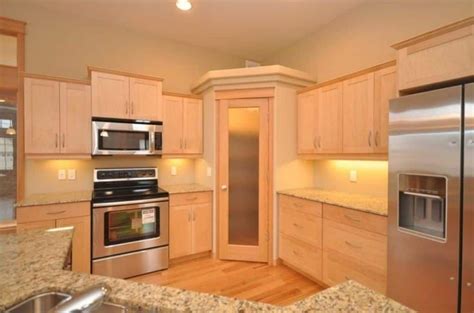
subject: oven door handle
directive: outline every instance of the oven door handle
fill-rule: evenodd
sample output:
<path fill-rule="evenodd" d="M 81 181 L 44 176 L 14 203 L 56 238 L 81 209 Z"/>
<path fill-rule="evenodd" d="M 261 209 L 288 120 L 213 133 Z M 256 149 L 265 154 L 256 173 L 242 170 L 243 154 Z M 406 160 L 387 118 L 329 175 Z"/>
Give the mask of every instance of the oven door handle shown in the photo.
<path fill-rule="evenodd" d="M 93 203 L 92 207 L 107 207 L 120 205 L 124 205 L 143 204 L 147 203 L 160 202 L 167 201 L 170 199 L 167 197 L 163 197 L 161 198 L 157 198 L 140 200 L 128 201 L 109 202 L 103 203 Z"/>

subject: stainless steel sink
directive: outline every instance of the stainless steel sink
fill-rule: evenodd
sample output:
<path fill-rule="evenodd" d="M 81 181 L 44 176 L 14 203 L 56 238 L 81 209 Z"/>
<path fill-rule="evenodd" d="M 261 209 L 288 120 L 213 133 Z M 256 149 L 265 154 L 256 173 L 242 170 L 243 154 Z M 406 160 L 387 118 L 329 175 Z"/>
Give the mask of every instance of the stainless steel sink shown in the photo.
<path fill-rule="evenodd" d="M 67 300 L 71 299 L 71 295 L 63 293 L 55 292 L 49 292 L 34 296 L 22 302 L 7 310 L 5 313 L 47 313 L 51 309 L 61 302 Z M 124 306 L 107 302 L 105 302 L 97 309 L 93 312 L 102 313 L 125 313 L 128 311 Z"/>

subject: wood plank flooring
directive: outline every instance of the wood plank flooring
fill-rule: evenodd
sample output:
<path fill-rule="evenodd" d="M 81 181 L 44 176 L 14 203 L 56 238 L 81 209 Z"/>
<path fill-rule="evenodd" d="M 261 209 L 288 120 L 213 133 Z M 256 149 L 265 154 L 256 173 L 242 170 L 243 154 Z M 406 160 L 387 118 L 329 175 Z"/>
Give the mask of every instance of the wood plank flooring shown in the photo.
<path fill-rule="evenodd" d="M 131 278 L 132 281 L 168 286 L 195 291 L 226 296 L 278 305 L 288 305 L 323 290 L 323 287 L 283 265 L 271 266 L 261 263 L 233 261 L 226 261 L 214 259 L 208 256 L 176 264 L 172 264 L 168 270 Z"/>

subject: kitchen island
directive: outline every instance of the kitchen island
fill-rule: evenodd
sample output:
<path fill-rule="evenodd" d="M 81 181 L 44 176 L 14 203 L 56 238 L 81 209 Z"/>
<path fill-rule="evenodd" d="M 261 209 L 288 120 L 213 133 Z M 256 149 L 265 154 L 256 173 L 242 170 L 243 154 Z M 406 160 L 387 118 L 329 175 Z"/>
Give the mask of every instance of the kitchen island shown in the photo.
<path fill-rule="evenodd" d="M 255 302 L 183 290 L 175 288 L 132 282 L 125 280 L 73 272 L 64 269 L 70 249 L 73 229 L 69 228 L 29 231 L 22 234 L 0 235 L 0 312 L 34 295 L 49 291 L 59 291 L 73 294 L 91 286 L 101 283 L 106 284 L 111 290 L 107 297 L 108 301 L 126 306 L 130 312 L 273 312 L 299 312 L 303 311 L 324 312 L 413 312 L 406 307 L 353 281 L 349 281 L 321 292 L 289 306 L 281 307 Z"/>

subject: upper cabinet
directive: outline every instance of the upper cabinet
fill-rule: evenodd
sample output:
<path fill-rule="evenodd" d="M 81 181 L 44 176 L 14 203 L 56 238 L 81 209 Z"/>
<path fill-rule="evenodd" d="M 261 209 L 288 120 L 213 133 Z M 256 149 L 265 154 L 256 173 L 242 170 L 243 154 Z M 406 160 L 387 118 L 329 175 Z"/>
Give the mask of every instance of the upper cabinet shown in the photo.
<path fill-rule="evenodd" d="M 91 124 L 91 100 L 90 87 L 86 82 L 66 80 L 62 81 L 60 79 L 26 75 L 24 82 L 25 120 L 25 154 L 29 157 L 45 157 L 53 155 L 60 155 L 64 157 L 90 157 L 91 149 L 91 138 L 90 134 Z"/>
<path fill-rule="evenodd" d="M 91 78 L 92 92 L 92 115 L 96 117 L 130 119 L 163 120 L 162 107 L 162 80 L 158 78 L 130 74 L 94 68 L 89 68 Z"/>
<path fill-rule="evenodd" d="M 165 95 L 163 98 L 163 154 L 174 155 L 198 155 L 203 153 L 203 107 L 201 99 L 188 97 Z"/>
<path fill-rule="evenodd" d="M 308 88 L 298 95 L 298 153 L 307 157 L 325 158 L 355 156 L 370 156 L 370 158 L 386 158 L 388 143 L 388 112 L 389 100 L 397 96 L 396 77 L 396 71 L 395 62 L 390 62 L 366 70 Z"/>
<path fill-rule="evenodd" d="M 399 90 L 403 91 L 440 83 L 474 76 L 474 18 L 472 17 L 413 38 L 394 45 L 392 46 L 397 49 L 398 77 Z"/>

